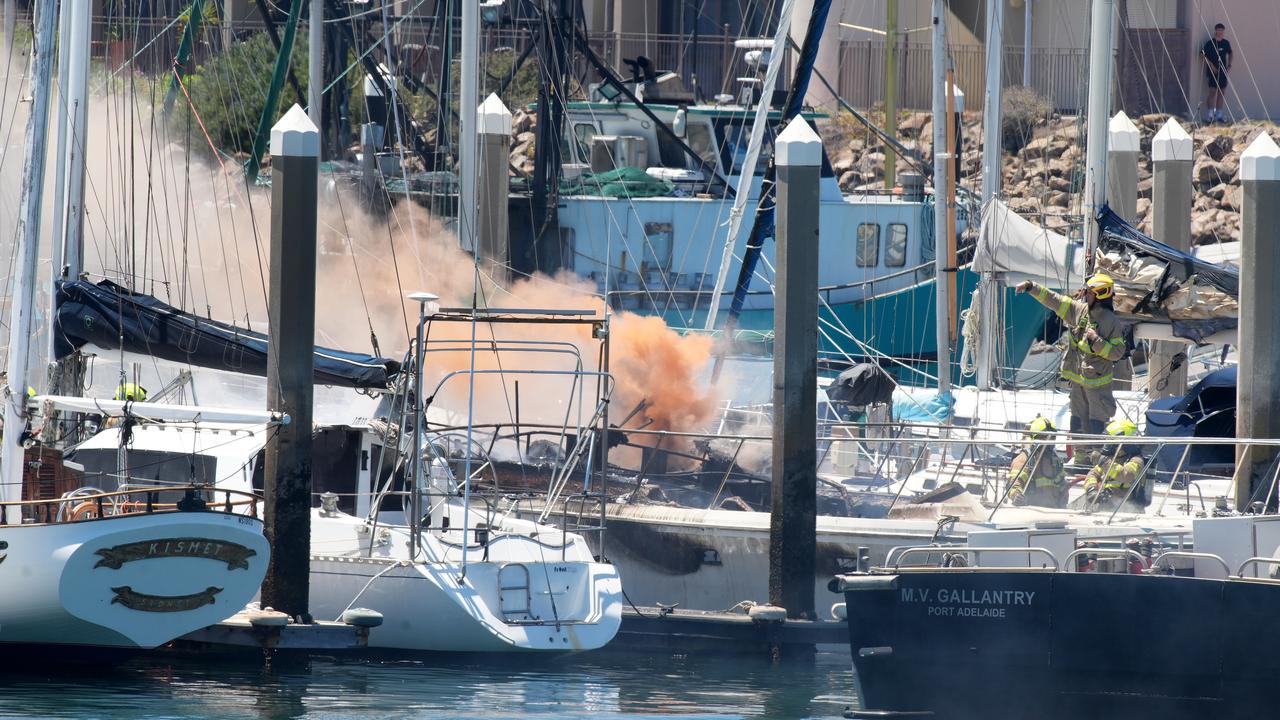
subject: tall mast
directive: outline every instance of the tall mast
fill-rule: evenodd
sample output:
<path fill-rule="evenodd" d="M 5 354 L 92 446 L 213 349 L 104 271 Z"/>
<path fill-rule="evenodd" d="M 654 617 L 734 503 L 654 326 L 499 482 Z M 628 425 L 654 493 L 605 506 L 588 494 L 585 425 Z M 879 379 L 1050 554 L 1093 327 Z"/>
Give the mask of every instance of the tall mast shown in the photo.
<path fill-rule="evenodd" d="M 32 48 L 32 59 L 30 116 L 25 135 L 24 164 L 16 240 L 18 244 L 12 286 L 7 384 L 5 389 L 3 449 L 0 453 L 0 472 L 4 475 L 0 487 L 0 500 L 11 501 L 21 498 L 24 458 L 23 438 L 26 432 L 26 409 L 30 345 L 33 323 L 34 295 L 38 257 L 49 104 L 52 78 L 56 7 L 56 0 L 36 0 L 34 7 L 36 30 Z M 20 522 L 20 513 L 6 513 L 10 523 Z"/>
<path fill-rule="evenodd" d="M 986 207 L 1000 193 L 1002 178 L 1002 158 L 1001 135 L 1002 122 L 1003 0 L 989 0 L 987 4 L 986 25 L 986 89 L 983 120 L 982 207 Z M 977 311 L 987 332 L 981 337 L 977 351 L 978 369 L 976 379 L 977 388 L 986 390 L 991 387 L 997 370 L 996 337 L 993 333 L 999 333 L 998 304 L 999 286 L 993 274 L 988 272 L 981 277 Z"/>
<path fill-rule="evenodd" d="M 939 393 L 945 393 L 950 391 L 950 349 L 948 283 L 946 275 L 947 264 L 946 259 L 949 242 L 946 236 L 948 224 L 946 187 L 948 175 L 952 172 L 951 149 L 947 144 L 946 90 L 945 85 L 947 44 L 946 37 L 946 13 L 944 0 L 932 0 L 932 74 L 933 79 L 932 102 L 934 165 L 934 238 L 936 303 L 935 307 L 938 380 Z"/>
<path fill-rule="evenodd" d="M 52 277 L 54 282 L 63 279 L 76 280 L 83 271 L 84 246 L 83 225 L 86 176 L 88 80 L 90 57 L 91 3 L 66 3 L 60 19 L 59 71 L 61 100 L 58 104 L 58 150 L 53 215 L 55 224 L 52 242 Z M 50 392 L 61 394 L 78 394 L 82 385 L 83 367 L 78 354 L 55 361 L 55 334 L 53 326 L 57 311 L 56 286 L 51 286 L 49 311 L 50 325 L 47 332 L 47 357 L 50 363 Z"/>
<path fill-rule="evenodd" d="M 460 123 L 460 148 L 459 163 L 460 185 L 458 228 L 462 246 L 473 251 L 473 278 L 470 365 L 468 376 L 467 447 L 472 447 L 475 391 L 476 331 L 475 313 L 479 291 L 479 243 L 476 238 L 478 175 L 479 162 L 477 126 L 478 102 L 478 86 L 480 65 L 479 48 L 479 3 L 475 0 L 463 0 L 461 18 L 461 71 L 459 101 Z M 462 578 L 466 576 L 470 525 L 470 500 L 472 465 L 472 453 L 468 451 L 464 462 L 462 560 Z"/>
<path fill-rule="evenodd" d="M 53 228 L 51 248 L 51 287 L 61 278 L 64 265 L 62 241 L 65 216 L 59 209 L 65 207 L 68 133 L 68 84 L 71 60 L 69 54 L 72 12 L 60 12 L 58 20 L 59 36 L 58 40 L 57 71 L 58 96 L 54 109 L 56 116 L 55 122 L 58 132 L 54 168 L 55 172 L 53 206 Z M 57 374 L 53 367 L 55 355 L 55 333 L 47 331 L 45 359 L 50 365 L 55 378 Z M 56 316 L 56 298 L 50 294 L 50 319 Z M 50 392 L 56 391 L 56 387 L 50 386 Z"/>
<path fill-rule="evenodd" d="M 897 57 L 898 15 L 898 0 L 886 0 L 886 20 L 884 70 L 884 96 L 885 118 L 884 131 L 889 137 L 897 138 Z M 884 188 L 891 190 L 896 183 L 896 153 L 886 148 L 884 164 Z"/>
<path fill-rule="evenodd" d="M 308 116 L 311 121 L 321 132 L 323 153 L 325 136 L 322 123 L 322 92 L 325 84 L 324 69 L 324 10 L 325 0 L 311 0 L 308 34 Z"/>
<path fill-rule="evenodd" d="M 1092 0 L 1087 126 L 1086 168 L 1084 196 L 1084 218 L 1086 234 L 1085 257 L 1087 271 L 1091 271 L 1094 263 L 1093 255 L 1098 243 L 1097 211 L 1105 204 L 1107 143 L 1110 112 L 1110 80 L 1112 63 L 1114 0 Z"/>
<path fill-rule="evenodd" d="M 62 243 L 64 262 L 68 269 L 68 277 L 75 280 L 83 270 L 83 222 L 86 172 L 88 80 L 90 43 L 91 2 L 73 2 L 64 6 L 73 12 L 70 22 L 70 34 L 67 54 L 69 61 L 66 96 L 67 108 L 67 121 L 66 132 L 69 139 L 66 161 L 67 190 Z M 63 213 L 63 208 L 55 208 L 55 213 Z"/>

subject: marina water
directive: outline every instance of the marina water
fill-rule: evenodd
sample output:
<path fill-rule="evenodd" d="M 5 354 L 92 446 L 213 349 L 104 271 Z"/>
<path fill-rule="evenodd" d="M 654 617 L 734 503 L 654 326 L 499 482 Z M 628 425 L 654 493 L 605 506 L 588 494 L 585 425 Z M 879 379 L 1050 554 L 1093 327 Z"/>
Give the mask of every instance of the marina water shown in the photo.
<path fill-rule="evenodd" d="M 252 660 L 226 661 L 148 656 L 105 666 L 0 672 L 0 718 L 209 718 L 230 719 L 445 718 L 465 720 L 488 718 L 838 718 L 856 696 L 848 654 L 819 655 L 813 664 L 794 662 L 777 664 L 755 657 L 715 658 L 608 653 L 555 658 L 539 657 L 410 659 L 396 656 L 369 660 L 312 659 L 309 663 L 280 665 L 268 670 Z"/>

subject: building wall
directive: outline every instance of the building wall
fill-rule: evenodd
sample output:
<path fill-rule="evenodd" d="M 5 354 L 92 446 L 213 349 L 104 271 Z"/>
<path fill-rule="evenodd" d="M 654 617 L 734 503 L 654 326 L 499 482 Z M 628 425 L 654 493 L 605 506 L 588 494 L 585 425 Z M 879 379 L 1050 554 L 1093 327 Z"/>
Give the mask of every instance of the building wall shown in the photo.
<path fill-rule="evenodd" d="M 1227 114 L 1233 119 L 1280 119 L 1280 72 L 1275 71 L 1280 64 L 1280 4 L 1275 0 L 1188 0 L 1186 26 L 1189 31 L 1190 57 L 1198 63 L 1200 48 L 1211 36 L 1213 27 L 1218 21 L 1226 25 L 1226 38 L 1232 42 L 1234 55 L 1227 96 Z M 1201 64 L 1189 72 L 1192 108 L 1201 108 L 1205 93 L 1205 73 Z"/>

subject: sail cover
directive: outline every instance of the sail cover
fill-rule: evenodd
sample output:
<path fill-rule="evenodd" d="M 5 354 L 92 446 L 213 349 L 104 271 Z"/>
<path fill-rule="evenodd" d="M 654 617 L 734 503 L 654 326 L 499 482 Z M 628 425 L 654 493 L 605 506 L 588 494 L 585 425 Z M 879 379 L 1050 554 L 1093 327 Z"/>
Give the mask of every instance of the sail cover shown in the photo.
<path fill-rule="evenodd" d="M 61 359 L 88 343 L 106 349 L 117 349 L 213 369 L 264 376 L 267 372 L 267 335 L 199 317 L 179 310 L 149 295 L 134 292 L 109 281 L 95 283 L 79 280 L 58 282 L 55 353 Z M 315 347 L 314 377 L 317 384 L 361 388 L 385 388 L 399 369 L 399 363 L 390 359 Z"/>
<path fill-rule="evenodd" d="M 1003 281 L 1011 285 L 1026 280 L 1033 280 L 1048 287 L 1063 290 L 1082 283 L 1084 268 L 1083 253 L 1078 243 L 1073 243 L 1064 236 L 1046 229 L 1016 214 L 1004 202 L 992 198 L 983 210 L 979 240 L 973 260 L 973 270 L 982 273 L 989 272 L 1000 276 Z"/>
<path fill-rule="evenodd" d="M 1097 269 L 1112 276 L 1116 284 L 1114 305 L 1117 313 L 1138 318 L 1172 322 L 1174 335 L 1197 341 L 1217 331 L 1236 327 L 1238 320 L 1239 271 L 1235 267 L 1207 262 L 1148 237 L 1118 216 L 1107 206 L 1098 213 L 1099 243 L 1096 261 Z"/>

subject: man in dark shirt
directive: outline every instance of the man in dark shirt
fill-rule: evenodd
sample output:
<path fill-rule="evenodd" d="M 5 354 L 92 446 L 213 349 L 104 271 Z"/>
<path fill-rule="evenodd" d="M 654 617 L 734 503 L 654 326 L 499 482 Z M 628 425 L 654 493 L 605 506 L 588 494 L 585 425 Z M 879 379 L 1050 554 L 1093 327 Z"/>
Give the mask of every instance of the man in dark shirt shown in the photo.
<path fill-rule="evenodd" d="M 1231 68 L 1233 51 L 1230 42 L 1225 39 L 1225 26 L 1219 22 L 1215 27 L 1213 37 L 1204 44 L 1201 54 L 1206 70 L 1207 103 L 1206 122 L 1225 122 L 1223 111 L 1225 90 L 1228 85 L 1227 74 Z"/>

